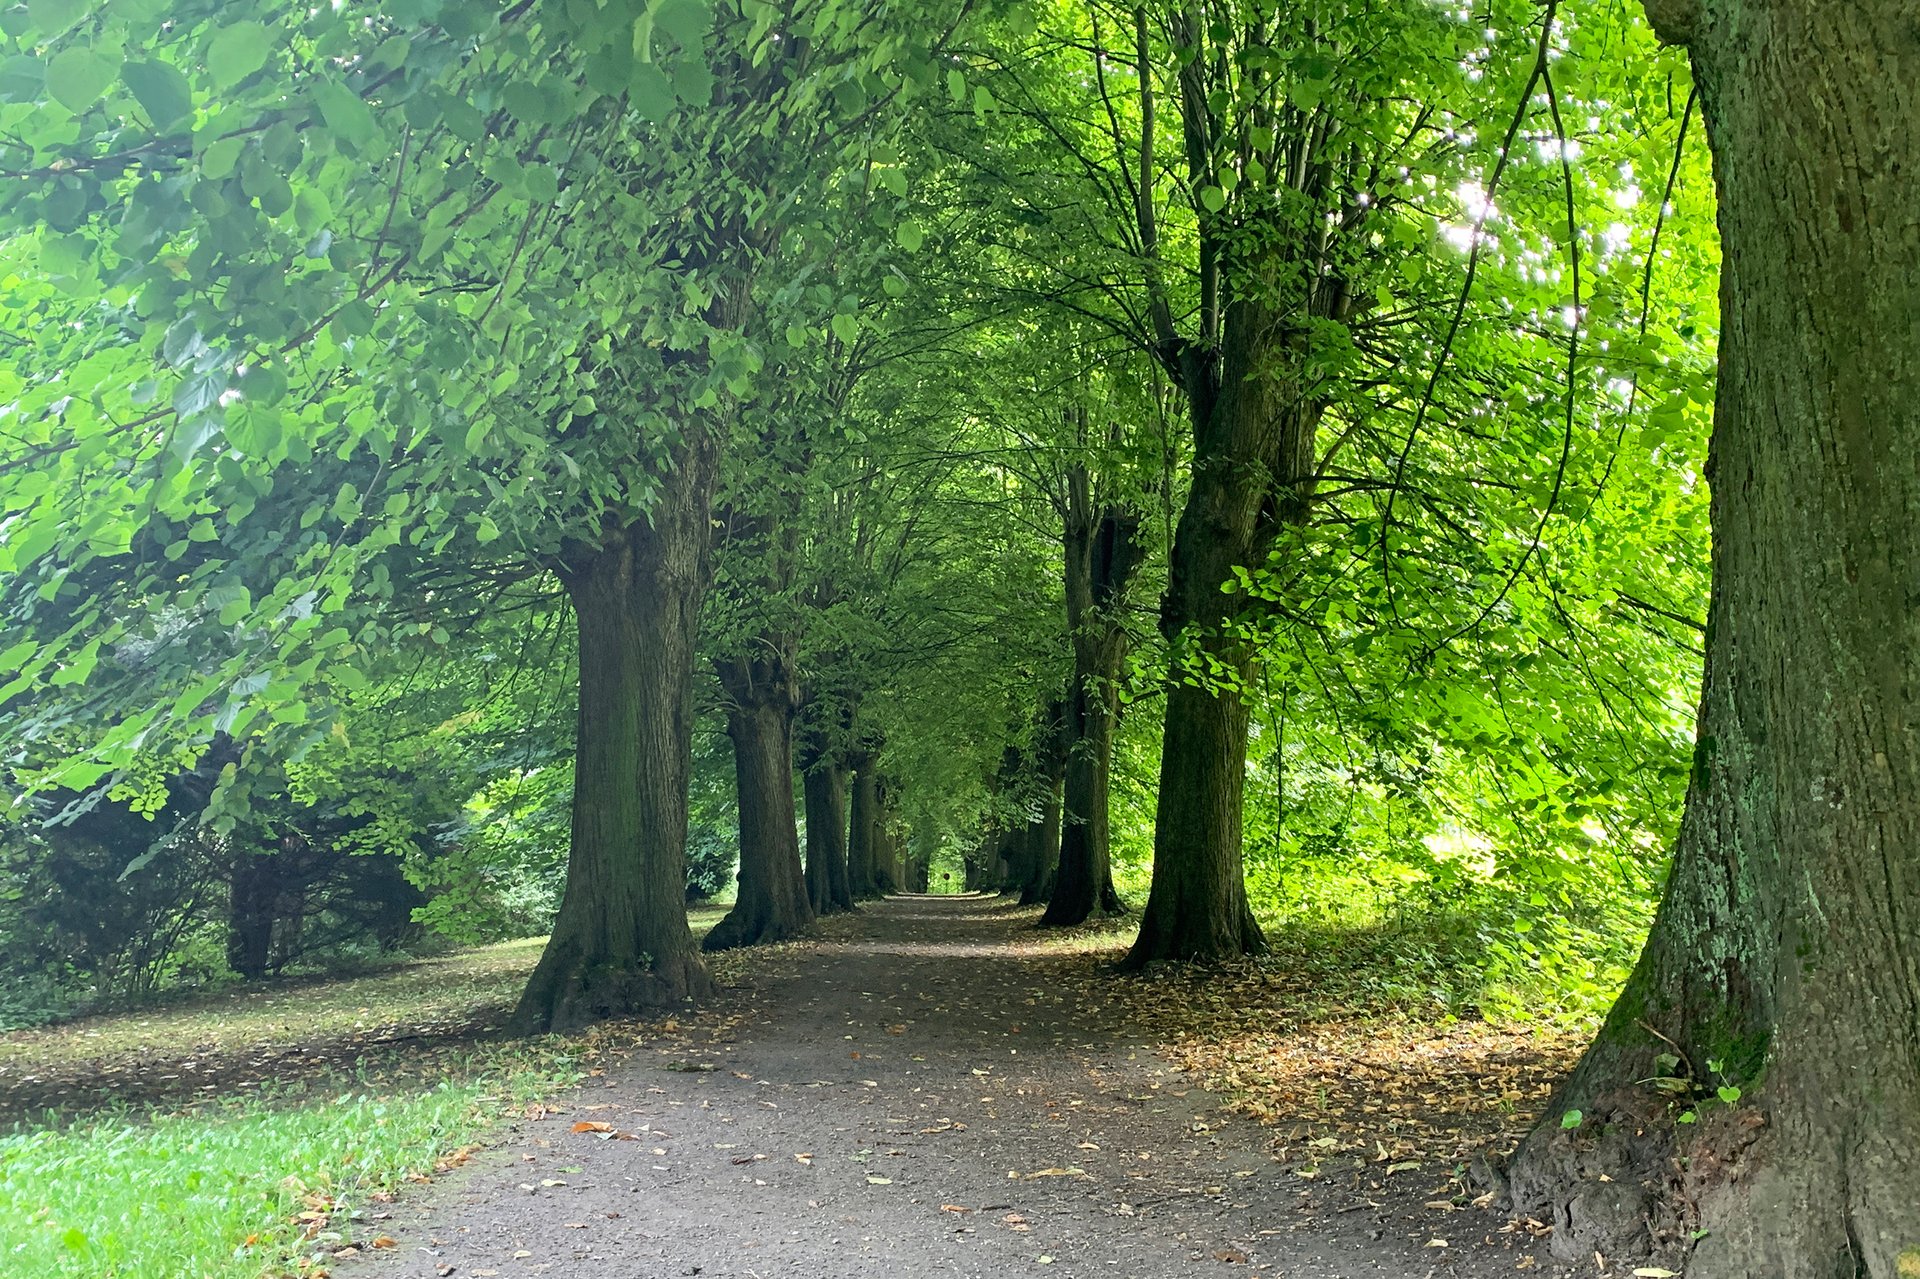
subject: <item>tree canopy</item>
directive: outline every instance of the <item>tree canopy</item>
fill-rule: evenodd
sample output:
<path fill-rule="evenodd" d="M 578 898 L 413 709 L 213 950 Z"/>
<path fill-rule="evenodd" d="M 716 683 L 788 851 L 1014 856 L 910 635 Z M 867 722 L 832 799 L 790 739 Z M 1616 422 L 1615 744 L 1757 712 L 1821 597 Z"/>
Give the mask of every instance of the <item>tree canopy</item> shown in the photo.
<path fill-rule="evenodd" d="M 1890 47 L 1898 4 L 1661 0 L 1653 17 L 1587 0 L 1194 0 L 884 3 L 879 0 L 404 0 L 297 8 L 192 0 L 31 0 L 0 12 L 0 677 L 10 930 L 58 952 L 53 867 L 109 885 L 129 919 L 221 913 L 195 885 L 223 885 L 229 960 L 252 976 L 290 959 L 285 886 L 330 920 L 373 919 L 329 878 L 339 857 L 380 861 L 399 907 L 367 928 L 553 932 L 515 1025 L 559 1030 L 709 989 L 682 905 L 739 881 L 708 949 L 780 940 L 875 893 L 960 885 L 1048 901 L 1048 926 L 1141 909 L 1133 965 L 1257 955 L 1270 928 L 1422 912 L 1474 921 L 1492 1015 L 1551 1016 L 1606 1008 L 1667 896 L 1647 959 L 1565 1099 L 1569 1133 L 1643 1075 L 1688 1095 L 1710 1079 L 1817 1092 L 1778 938 L 1796 930 L 1796 874 L 1815 908 L 1906 939 L 1829 965 L 1906 974 L 1816 987 L 1805 1007 L 1916 1006 L 1907 817 L 1862 838 L 1900 860 L 1878 887 L 1858 884 L 1834 822 L 1778 795 L 1804 764 L 1835 810 L 1889 801 L 1910 762 L 1877 717 L 1911 687 L 1907 663 L 1877 653 L 1907 626 L 1813 573 L 1804 609 L 1777 594 L 1808 562 L 1899 596 L 1912 463 L 1895 459 L 1913 367 L 1912 169 L 1893 157 L 1918 84 L 1841 94 L 1850 124 L 1816 116 L 1827 54 L 1797 87 L 1753 48 Z M 1549 1123 L 1516 1165 L 1515 1195 L 1562 1205 L 1587 1171 Z M 1879 1172 L 1845 1209 L 1864 1274 L 1892 1276 L 1898 1231 Z M 160 924 L 138 954 L 97 941 L 60 952 L 105 980 L 156 981 L 181 934 Z M 1802 316 L 1757 263 L 1831 263 Z M 1712 1274 L 1815 1244 L 1748 1233 Z M 1848 1137 L 1796 1135 L 1787 1148 L 1827 1168 L 1854 1158 Z M 1877 146 L 1825 169 L 1806 155 L 1854 128 Z M 1829 749 L 1775 730 L 1806 712 L 1855 745 Z M 1863 1060 L 1913 1064 L 1905 1049 L 1861 1031 Z M 1912 1088 L 1878 1104 L 1914 1134 Z M 1841 333 L 1872 322 L 1871 360 Z M 1651 1177 L 1642 1151 L 1605 1168 Z"/>

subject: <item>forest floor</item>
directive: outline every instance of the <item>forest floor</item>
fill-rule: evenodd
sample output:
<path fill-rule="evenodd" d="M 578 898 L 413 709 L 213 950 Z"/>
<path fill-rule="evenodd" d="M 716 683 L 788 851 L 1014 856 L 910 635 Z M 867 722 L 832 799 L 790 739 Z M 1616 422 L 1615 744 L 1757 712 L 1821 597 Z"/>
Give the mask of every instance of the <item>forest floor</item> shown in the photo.
<path fill-rule="evenodd" d="M 354 1246 L 339 1247 L 327 1267 L 343 1279 L 650 1279 L 670 1276 L 745 1279 L 922 1275 L 1175 1278 L 1250 1273 L 1308 1279 L 1554 1274 L 1540 1230 L 1477 1205 L 1462 1170 L 1473 1153 L 1509 1145 L 1537 1114 L 1575 1047 L 1570 1038 L 1328 1003 L 1282 959 L 1221 973 L 1111 974 L 1124 938 L 1110 929 L 1051 935 L 1033 929 L 1035 914 L 989 898 L 898 897 L 825 922 L 810 940 L 723 957 L 724 997 L 695 1013 L 600 1029 L 588 1042 L 589 1075 L 574 1093 L 531 1109 L 484 1151 L 462 1151 L 447 1174 L 371 1207 Z"/>

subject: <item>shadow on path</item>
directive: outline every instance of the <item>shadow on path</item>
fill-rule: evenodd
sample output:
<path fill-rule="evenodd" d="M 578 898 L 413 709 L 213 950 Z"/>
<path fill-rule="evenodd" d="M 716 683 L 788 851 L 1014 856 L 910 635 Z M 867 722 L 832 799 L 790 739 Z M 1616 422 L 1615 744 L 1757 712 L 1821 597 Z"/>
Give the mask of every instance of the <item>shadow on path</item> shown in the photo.
<path fill-rule="evenodd" d="M 991 898 L 895 898 L 823 925 L 820 938 L 748 958 L 748 987 L 732 992 L 691 1037 L 673 1023 L 636 1039 L 556 1115 L 518 1125 L 499 1149 L 384 1212 L 377 1228 L 398 1241 L 392 1250 L 342 1263 L 335 1274 L 460 1279 L 735 1277 L 742 1279 L 919 1279 L 920 1275 L 1167 1278 L 1255 1273 L 1296 1277 L 1510 1275 L 1545 1250 L 1488 1212 L 1423 1207 L 1448 1189 L 1444 1170 L 1386 1178 L 1359 1162 L 1307 1181 L 1269 1155 L 1269 1132 L 1234 1116 L 1170 1065 L 1128 1017 L 1127 987 L 1095 973 L 1095 959 L 1032 929 L 1033 911 L 1012 911 Z M 632 1141 L 571 1131 L 578 1122 L 610 1124 Z"/>

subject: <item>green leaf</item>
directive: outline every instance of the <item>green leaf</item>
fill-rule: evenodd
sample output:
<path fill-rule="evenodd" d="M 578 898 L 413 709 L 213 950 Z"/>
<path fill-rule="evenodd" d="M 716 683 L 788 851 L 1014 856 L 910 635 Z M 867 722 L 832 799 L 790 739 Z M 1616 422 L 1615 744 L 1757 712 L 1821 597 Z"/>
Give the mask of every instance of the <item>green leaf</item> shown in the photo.
<path fill-rule="evenodd" d="M 85 16 L 88 6 L 85 0 L 28 0 L 27 7 L 28 16 L 34 28 L 44 36 L 51 37 L 62 34 Z"/>
<path fill-rule="evenodd" d="M 201 172 L 206 178 L 218 180 L 226 177 L 233 172 L 245 147 L 245 140 L 240 137 L 227 137 L 216 140 L 207 147 L 201 158 Z"/>
<path fill-rule="evenodd" d="M 1219 213 L 1224 209 L 1226 202 L 1226 194 L 1222 188 L 1210 185 L 1201 188 L 1198 192 L 1198 197 L 1201 204 L 1208 212 Z"/>
<path fill-rule="evenodd" d="M 675 101 L 672 87 L 664 72 L 656 65 L 649 63 L 636 63 L 627 90 L 629 106 L 643 118 L 652 121 L 664 120 L 672 113 Z"/>
<path fill-rule="evenodd" d="M 87 48 L 73 46 L 56 55 L 48 65 L 46 76 L 47 90 L 53 99 L 77 114 L 93 106 L 113 82 L 120 70 L 119 63 Z"/>
<path fill-rule="evenodd" d="M 272 46 L 266 27 L 258 21 L 241 21 L 220 29 L 212 38 L 207 51 L 207 66 L 216 86 L 224 89 L 236 85 L 262 68 L 269 58 Z"/>
<path fill-rule="evenodd" d="M 156 60 L 128 62 L 121 70 L 121 78 L 156 128 L 163 129 L 187 117 L 192 111 L 191 90 L 186 76 L 172 64 Z"/>
<path fill-rule="evenodd" d="M 1741 1089 L 1735 1086 L 1724 1085 L 1717 1088 L 1717 1094 L 1721 1101 L 1730 1105 L 1735 1104 L 1741 1099 L 1742 1093 Z"/>
<path fill-rule="evenodd" d="M 856 316 L 848 313 L 839 313 L 832 316 L 831 325 L 833 333 L 844 343 L 850 345 L 857 340 L 859 332 L 859 323 Z"/>
<path fill-rule="evenodd" d="M 895 226 L 895 241 L 908 252 L 918 252 L 924 241 L 924 232 L 915 222 L 904 221 Z"/>
<path fill-rule="evenodd" d="M 501 537 L 501 531 L 493 520 L 488 516 L 482 515 L 476 525 L 475 534 L 476 540 L 483 545 L 496 541 Z"/>
<path fill-rule="evenodd" d="M 1579 1127 L 1585 1118 L 1581 1110 L 1575 1109 L 1570 1109 L 1563 1114 L 1560 1121 L 1563 1130 L 1571 1130 Z"/>
<path fill-rule="evenodd" d="M 327 128 L 338 138 L 357 150 L 363 148 L 373 139 L 375 123 L 371 110 L 359 96 L 335 81 L 319 84 L 313 91 L 314 101 Z"/>

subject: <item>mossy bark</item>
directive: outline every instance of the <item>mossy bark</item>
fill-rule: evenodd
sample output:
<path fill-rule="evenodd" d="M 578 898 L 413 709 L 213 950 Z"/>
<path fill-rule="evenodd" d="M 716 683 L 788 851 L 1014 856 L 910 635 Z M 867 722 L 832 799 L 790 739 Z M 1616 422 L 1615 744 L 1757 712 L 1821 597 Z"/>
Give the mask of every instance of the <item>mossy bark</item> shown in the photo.
<path fill-rule="evenodd" d="M 1510 1169 L 1514 1206 L 1553 1223 L 1555 1253 L 1629 1252 L 1670 1229 L 1680 1245 L 1703 1231 L 1686 1267 L 1690 1279 L 1910 1279 L 1920 1271 L 1920 759 L 1920 163 L 1920 32 L 1910 0 L 1667 0 L 1647 5 L 1664 35 L 1689 45 L 1716 165 L 1723 253 L 1720 374 L 1711 457 L 1714 583 L 1695 767 L 1667 893 L 1646 949 L 1618 1008 Z M 1736 1105 L 1708 1102 L 1701 1124 L 1676 1128 L 1662 1095 L 1643 1083 L 1663 1051 L 1710 1085 L 1709 1059 L 1742 1091 Z M 1579 1128 L 1559 1127 L 1569 1107 L 1585 1113 Z"/>
<path fill-rule="evenodd" d="M 608 532 L 597 546 L 574 548 L 560 574 L 573 607 L 578 635 L 579 688 L 572 826 L 566 887 L 551 937 L 508 1025 L 519 1034 L 572 1030 L 599 1020 L 704 994 L 712 989 L 685 916 L 685 847 L 691 746 L 694 649 L 704 584 L 712 454 L 696 445 L 682 461 L 650 521 Z"/>

